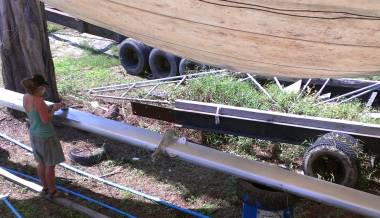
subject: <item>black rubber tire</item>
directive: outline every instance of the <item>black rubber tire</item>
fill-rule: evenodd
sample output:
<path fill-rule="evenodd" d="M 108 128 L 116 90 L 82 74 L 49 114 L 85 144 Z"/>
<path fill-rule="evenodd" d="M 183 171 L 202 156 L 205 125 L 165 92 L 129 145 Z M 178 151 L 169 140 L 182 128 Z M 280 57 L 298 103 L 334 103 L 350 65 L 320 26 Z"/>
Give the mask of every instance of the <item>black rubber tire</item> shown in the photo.
<path fill-rule="evenodd" d="M 331 132 L 319 137 L 314 144 L 309 147 L 306 151 L 303 158 L 303 170 L 305 175 L 314 177 L 318 177 L 317 169 L 323 174 L 327 173 L 330 174 L 328 169 L 324 169 L 324 167 L 335 168 L 336 175 L 334 174 L 335 181 L 334 182 L 338 184 L 354 188 L 357 183 L 360 174 L 359 169 L 358 151 L 361 147 L 358 140 L 349 135 L 341 133 L 335 133 Z"/>
<path fill-rule="evenodd" d="M 178 71 L 180 59 L 179 57 L 173 55 L 158 49 L 154 49 L 150 52 L 149 59 L 149 64 L 153 77 L 157 79 L 161 78 L 177 76 L 178 75 Z"/>
<path fill-rule="evenodd" d="M 120 45 L 119 50 L 119 57 L 121 65 L 122 65 L 127 72 L 129 74 L 133 75 L 137 75 L 141 74 L 145 72 L 149 66 L 148 60 L 149 58 L 149 54 L 152 49 L 152 48 L 146 45 L 141 42 L 131 38 L 128 38 L 123 41 Z"/>
<path fill-rule="evenodd" d="M 205 67 L 206 66 L 202 64 L 197 62 L 192 61 L 188 59 L 182 58 L 184 59 L 181 59 L 179 66 L 179 75 L 185 75 L 186 73 L 187 68 L 196 68 L 198 66 L 200 70 L 204 69 Z"/>
<path fill-rule="evenodd" d="M 104 145 L 103 147 L 92 154 L 90 155 L 83 155 L 78 148 L 74 148 L 69 151 L 69 158 L 73 161 L 81 165 L 87 166 L 91 166 L 99 163 L 106 158 L 106 149 Z"/>
<path fill-rule="evenodd" d="M 237 194 L 239 199 L 252 205 L 260 205 L 260 208 L 268 210 L 282 210 L 294 206 L 298 200 L 298 198 L 292 194 L 277 190 L 261 185 L 253 183 L 240 179 L 238 179 L 237 186 Z"/>

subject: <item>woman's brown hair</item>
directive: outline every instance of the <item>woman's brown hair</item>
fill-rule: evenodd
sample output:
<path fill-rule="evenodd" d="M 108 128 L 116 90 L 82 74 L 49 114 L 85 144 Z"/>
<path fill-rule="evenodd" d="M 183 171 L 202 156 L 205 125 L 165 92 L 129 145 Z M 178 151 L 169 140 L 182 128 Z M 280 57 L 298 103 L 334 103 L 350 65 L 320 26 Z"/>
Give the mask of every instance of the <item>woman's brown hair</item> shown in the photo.
<path fill-rule="evenodd" d="M 36 84 L 35 83 L 31 78 L 26 78 L 21 81 L 21 85 L 23 86 L 25 90 L 28 94 L 32 94 L 36 91 L 39 86 Z"/>
<path fill-rule="evenodd" d="M 33 94 L 36 90 L 38 87 L 43 86 L 49 86 L 49 85 L 43 76 L 39 74 L 35 74 L 31 77 L 33 78 L 27 78 L 22 80 L 21 83 L 21 84 L 25 89 L 28 94 Z"/>

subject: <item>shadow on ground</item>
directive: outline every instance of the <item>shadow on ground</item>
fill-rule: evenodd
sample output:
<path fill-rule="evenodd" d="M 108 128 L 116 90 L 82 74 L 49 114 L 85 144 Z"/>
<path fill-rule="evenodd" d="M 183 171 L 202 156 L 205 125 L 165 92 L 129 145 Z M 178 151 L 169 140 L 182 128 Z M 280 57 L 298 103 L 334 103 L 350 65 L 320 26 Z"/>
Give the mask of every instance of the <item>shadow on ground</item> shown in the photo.
<path fill-rule="evenodd" d="M 70 179 L 57 177 L 57 183 L 72 190 L 91 197 L 111 205 L 114 207 L 140 217 L 190 217 L 172 209 L 169 209 L 156 203 L 142 199 L 144 198 L 135 200 L 126 198 L 122 199 L 112 198 L 98 193 L 92 189 L 75 184 Z M 84 216 L 56 205 L 39 196 L 35 196 L 27 199 L 20 200 L 10 199 L 11 203 L 26 217 L 84 217 Z M 9 155 L 8 151 L 0 148 L 0 166 L 4 166 L 22 173 L 34 176 L 36 175 L 36 170 L 34 167 L 27 165 L 23 165 L 9 161 Z M 122 217 L 116 213 L 93 204 L 90 204 L 75 197 L 70 197 L 70 199 L 74 201 L 111 217 Z M 234 208 L 227 208 L 209 209 L 201 208 L 199 211 L 206 214 L 212 214 L 213 217 L 227 217 L 222 214 L 228 214 Z M 0 211 L 1 217 L 13 217 L 9 210 L 5 206 L 4 204 L 0 204 Z M 71 131 L 75 131 L 73 128 Z M 68 140 L 66 137 L 64 140 Z"/>

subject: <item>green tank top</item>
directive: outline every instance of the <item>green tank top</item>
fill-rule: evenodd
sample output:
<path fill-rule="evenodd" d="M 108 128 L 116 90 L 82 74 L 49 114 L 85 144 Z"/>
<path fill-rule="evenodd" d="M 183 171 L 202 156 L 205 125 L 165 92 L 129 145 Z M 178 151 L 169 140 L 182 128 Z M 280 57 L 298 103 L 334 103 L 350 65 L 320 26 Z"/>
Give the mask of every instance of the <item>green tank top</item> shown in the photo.
<path fill-rule="evenodd" d="M 38 112 L 39 111 L 36 111 L 34 107 L 33 107 L 31 111 L 26 113 L 30 121 L 30 124 L 29 131 L 31 135 L 36 136 L 41 138 L 45 138 L 50 137 L 55 135 L 54 127 L 53 126 L 51 122 L 47 123 L 48 124 L 43 123 Z"/>

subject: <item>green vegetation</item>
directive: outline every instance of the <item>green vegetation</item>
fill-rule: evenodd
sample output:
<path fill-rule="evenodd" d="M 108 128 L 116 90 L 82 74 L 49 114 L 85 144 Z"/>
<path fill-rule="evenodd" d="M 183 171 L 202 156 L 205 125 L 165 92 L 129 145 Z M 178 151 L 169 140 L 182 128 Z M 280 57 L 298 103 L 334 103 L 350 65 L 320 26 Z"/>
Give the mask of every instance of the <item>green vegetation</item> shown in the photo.
<path fill-rule="evenodd" d="M 212 215 L 219 207 L 218 205 L 208 202 L 207 202 L 203 204 L 201 208 L 199 208 L 199 211 L 204 214 L 207 215 Z"/>
<path fill-rule="evenodd" d="M 53 33 L 63 29 L 64 27 L 60 25 L 54 23 L 48 22 L 47 27 L 47 32 L 49 33 Z"/>
<path fill-rule="evenodd" d="M 124 83 L 131 82 L 131 80 L 124 77 L 121 73 L 117 73 L 111 70 L 114 67 L 120 64 L 118 59 L 101 54 L 94 54 L 87 52 L 81 57 L 77 58 L 71 57 L 67 57 L 56 59 L 54 61 L 56 73 L 58 90 L 62 95 L 77 94 L 81 91 L 88 88 L 112 84 L 119 83 Z"/>
<path fill-rule="evenodd" d="M 122 196 L 124 200 L 128 200 L 133 198 L 133 193 L 132 193 L 128 191 L 122 191 Z"/>
<path fill-rule="evenodd" d="M 370 120 L 361 114 L 365 109 L 363 104 L 358 101 L 354 101 L 341 104 L 325 104 L 317 105 L 314 99 L 313 93 L 309 89 L 304 97 L 297 98 L 299 93 L 286 93 L 279 89 L 275 84 L 271 83 L 264 85 L 265 89 L 270 93 L 276 103 L 271 102 L 266 96 L 256 89 L 248 82 L 239 82 L 236 78 L 229 76 L 219 78 L 212 76 L 207 76 L 199 79 L 191 81 L 188 85 L 180 88 L 173 94 L 172 98 L 180 98 L 190 100 L 216 103 L 265 110 L 277 111 L 281 112 L 306 115 L 329 118 L 352 120 L 377 123 L 375 120 Z"/>
<path fill-rule="evenodd" d="M 86 40 L 82 40 L 79 44 L 80 47 L 85 50 L 93 53 L 97 53 L 96 51 L 92 46 L 90 42 Z"/>
<path fill-rule="evenodd" d="M 108 50 L 110 50 L 110 54 L 116 57 L 119 57 L 119 48 L 117 44 L 116 44 L 112 45 L 112 47 Z"/>
<path fill-rule="evenodd" d="M 361 113 L 368 109 L 358 101 L 354 101 L 341 104 L 325 104 L 317 105 L 314 98 L 314 94 L 311 90 L 307 90 L 304 96 L 298 98 L 298 93 L 286 93 L 279 89 L 276 84 L 270 83 L 263 86 L 270 94 L 276 103 L 273 103 L 268 97 L 257 90 L 248 82 L 239 82 L 237 78 L 230 76 L 223 77 L 207 76 L 196 80 L 190 81 L 186 86 L 182 86 L 172 94 L 171 99 L 180 98 L 190 100 L 217 103 L 236 106 L 265 110 L 277 111 L 281 112 L 319 117 L 331 118 L 376 123 L 380 121 L 366 117 Z M 250 138 L 219 134 L 204 134 L 203 143 L 213 147 L 251 159 L 257 159 L 256 150 L 266 151 L 275 145 L 273 142 L 262 140 L 256 140 Z M 298 165 L 306 147 L 310 144 L 306 142 L 301 145 L 277 144 L 281 149 L 279 160 L 284 163 L 288 164 L 292 169 L 294 164 Z"/>
<path fill-rule="evenodd" d="M 46 206 L 42 207 L 42 211 L 41 212 L 40 204 L 44 203 L 42 202 L 38 199 L 30 199 L 26 200 L 15 200 L 11 201 L 11 202 L 16 209 L 25 217 L 41 217 L 41 213 L 43 211 L 42 215 L 43 214 L 53 214 L 58 212 L 59 211 L 60 213 L 65 215 L 65 217 L 76 218 L 81 218 L 85 217 L 85 216 L 77 212 L 61 206 L 51 203 L 49 203 L 48 207 Z M 13 217 L 13 215 L 10 211 L 4 204 L 0 204 L 0 211 L 2 212 L 1 217 Z"/>

